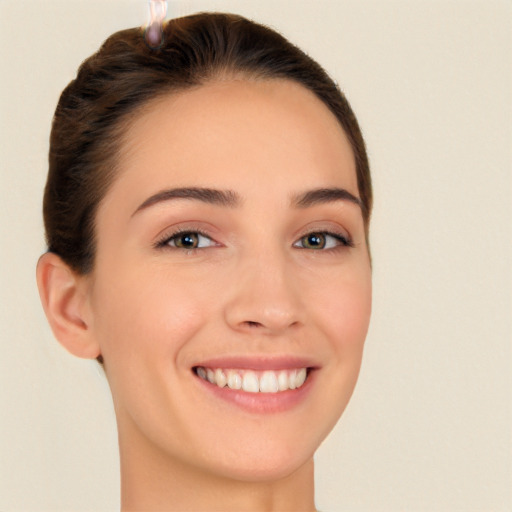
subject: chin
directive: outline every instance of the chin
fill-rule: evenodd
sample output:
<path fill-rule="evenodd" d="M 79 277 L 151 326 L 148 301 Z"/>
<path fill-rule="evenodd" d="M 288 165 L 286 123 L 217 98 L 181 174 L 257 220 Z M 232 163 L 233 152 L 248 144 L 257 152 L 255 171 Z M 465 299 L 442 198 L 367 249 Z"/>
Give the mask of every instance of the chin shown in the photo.
<path fill-rule="evenodd" d="M 237 436 L 219 436 L 215 444 L 202 452 L 204 468 L 210 473 L 229 479 L 248 482 L 268 482 L 281 480 L 290 476 L 313 461 L 314 453 L 332 427 L 330 425 L 319 431 L 317 426 L 316 430 L 309 425 L 293 425 L 293 431 L 288 424 L 286 428 L 281 428 L 276 433 L 277 423 L 274 429 L 262 426 L 259 432 L 255 428 L 244 440 Z M 266 422 L 273 421 L 267 417 Z"/>
<path fill-rule="evenodd" d="M 313 461 L 314 450 L 307 454 L 298 453 L 302 450 L 291 450 L 287 453 L 282 450 L 275 450 L 267 449 L 265 453 L 257 454 L 250 458 L 242 460 L 239 455 L 236 460 L 222 461 L 222 467 L 217 467 L 213 470 L 217 475 L 228 479 L 246 482 L 271 482 L 285 479 L 306 466 Z"/>

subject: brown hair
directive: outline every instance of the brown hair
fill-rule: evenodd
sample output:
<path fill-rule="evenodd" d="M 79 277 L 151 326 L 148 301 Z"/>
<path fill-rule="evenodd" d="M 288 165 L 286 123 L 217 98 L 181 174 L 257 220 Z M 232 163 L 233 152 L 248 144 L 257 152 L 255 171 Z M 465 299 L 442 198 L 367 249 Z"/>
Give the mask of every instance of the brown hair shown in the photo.
<path fill-rule="evenodd" d="M 95 216 L 98 206 L 115 177 L 117 156 L 128 120 L 147 102 L 165 94 L 200 86 L 219 77 L 235 75 L 253 79 L 288 79 L 300 84 L 313 92 L 334 114 L 345 131 L 354 152 L 359 193 L 363 206 L 363 215 L 367 232 L 372 205 L 372 193 L 369 166 L 364 142 L 356 119 L 346 99 L 334 82 L 317 63 L 275 31 L 237 15 L 216 13 L 202 13 L 169 21 L 164 25 L 162 44 L 154 50 L 147 45 L 141 28 L 123 30 L 110 36 L 98 51 L 82 63 L 75 78 L 62 93 L 55 113 L 50 140 L 49 171 L 44 197 L 43 210 L 48 250 L 57 254 L 73 269 L 83 275 L 93 269 L 95 246 Z"/>

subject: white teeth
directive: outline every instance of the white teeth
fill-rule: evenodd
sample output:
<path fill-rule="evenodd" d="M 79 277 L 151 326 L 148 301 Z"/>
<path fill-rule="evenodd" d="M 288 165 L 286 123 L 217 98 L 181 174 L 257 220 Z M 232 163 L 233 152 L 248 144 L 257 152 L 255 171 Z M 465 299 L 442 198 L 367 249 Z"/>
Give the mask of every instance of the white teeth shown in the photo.
<path fill-rule="evenodd" d="M 247 392 L 251 392 L 256 393 L 259 391 L 259 383 L 258 378 L 254 372 L 250 371 L 244 373 L 242 383 L 242 389 Z"/>
<path fill-rule="evenodd" d="M 289 378 L 289 389 L 296 389 L 297 385 L 296 384 L 296 376 L 297 374 L 295 370 L 294 370 L 290 373 Z"/>
<path fill-rule="evenodd" d="M 261 377 L 259 385 L 259 391 L 266 393 L 276 393 L 278 390 L 278 381 L 275 372 L 269 371 L 265 371 Z"/>
<path fill-rule="evenodd" d="M 280 391 L 283 391 L 289 389 L 289 385 L 288 376 L 287 372 L 283 370 L 284 371 L 279 372 L 278 379 L 278 387 Z"/>
<path fill-rule="evenodd" d="M 226 386 L 234 390 L 242 390 L 253 393 L 276 393 L 280 391 L 293 390 L 302 386 L 307 378 L 308 373 L 306 368 L 302 368 L 286 370 L 274 371 L 269 370 L 261 372 L 249 370 L 228 369 L 197 367 L 196 374 L 202 379 L 222 388 Z"/>
<path fill-rule="evenodd" d="M 305 368 L 300 368 L 302 369 L 298 370 L 295 383 L 297 388 L 302 386 L 305 381 L 307 376 L 307 372 Z"/>
<path fill-rule="evenodd" d="M 214 375 L 215 373 L 215 379 L 217 386 L 222 387 L 226 386 L 227 380 L 227 379 L 224 373 L 221 369 L 216 369 Z"/>
<path fill-rule="evenodd" d="M 228 371 L 227 383 L 229 388 L 237 390 L 241 389 L 242 385 L 242 379 L 239 374 L 232 370 Z"/>

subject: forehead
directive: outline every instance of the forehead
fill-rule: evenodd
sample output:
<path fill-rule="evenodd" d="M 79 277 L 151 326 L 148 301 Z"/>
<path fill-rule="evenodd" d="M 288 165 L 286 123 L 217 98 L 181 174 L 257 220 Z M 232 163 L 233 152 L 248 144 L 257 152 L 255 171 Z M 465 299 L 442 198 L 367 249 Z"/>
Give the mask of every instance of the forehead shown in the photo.
<path fill-rule="evenodd" d="M 130 122 L 121 145 L 118 176 L 113 189 L 131 188 L 135 185 L 139 198 L 161 188 L 172 186 L 202 186 L 238 188 L 242 195 L 257 191 L 257 186 L 262 184 L 276 190 L 342 186 L 358 196 L 353 153 L 344 132 L 333 114 L 312 92 L 293 82 L 285 80 L 259 81 L 231 80 L 215 82 L 187 91 L 168 95 L 151 102 Z"/>

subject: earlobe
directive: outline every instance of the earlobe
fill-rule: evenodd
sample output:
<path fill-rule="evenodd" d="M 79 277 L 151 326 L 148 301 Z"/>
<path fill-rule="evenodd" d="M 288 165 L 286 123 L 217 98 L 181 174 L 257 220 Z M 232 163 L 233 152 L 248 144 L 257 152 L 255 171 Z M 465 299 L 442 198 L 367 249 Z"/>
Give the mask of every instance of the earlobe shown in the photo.
<path fill-rule="evenodd" d="M 93 335 L 90 324 L 90 315 L 87 305 L 87 294 L 86 279 L 75 272 L 58 256 L 52 253 L 46 253 L 40 257 L 37 266 L 37 283 L 42 304 L 49 323 L 56 338 L 68 351 L 76 356 L 84 358 L 97 358 L 100 354 L 100 347 Z"/>

